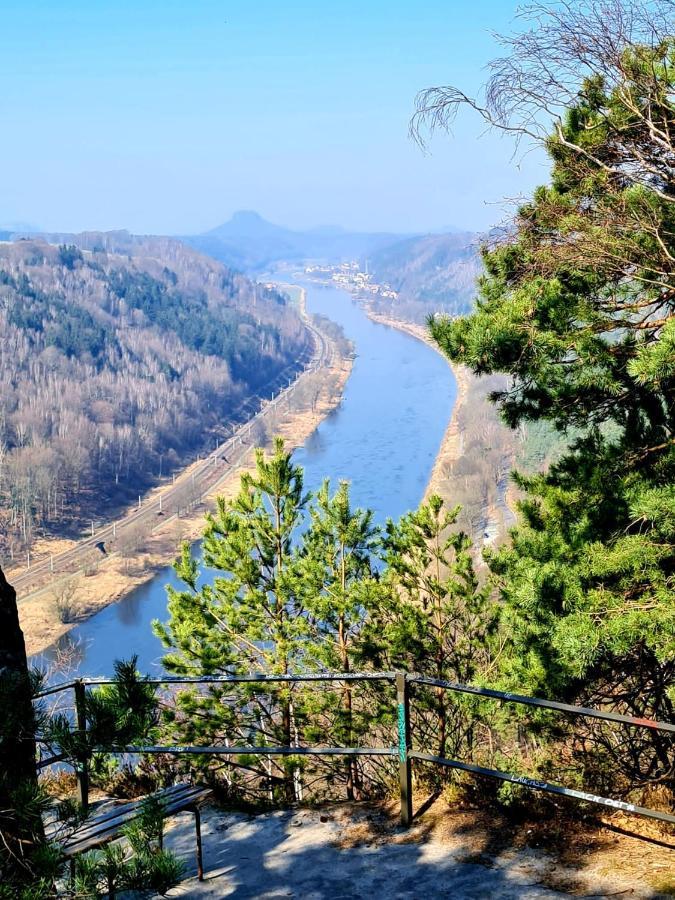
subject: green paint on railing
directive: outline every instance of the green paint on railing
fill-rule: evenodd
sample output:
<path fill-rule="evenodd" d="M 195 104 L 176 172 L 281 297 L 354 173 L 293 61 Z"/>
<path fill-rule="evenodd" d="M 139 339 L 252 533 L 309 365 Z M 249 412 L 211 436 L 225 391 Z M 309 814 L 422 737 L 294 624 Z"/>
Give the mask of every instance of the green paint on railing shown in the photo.
<path fill-rule="evenodd" d="M 405 703 L 398 703 L 398 734 L 399 758 L 401 762 L 406 762 L 407 756 L 406 727 Z"/>

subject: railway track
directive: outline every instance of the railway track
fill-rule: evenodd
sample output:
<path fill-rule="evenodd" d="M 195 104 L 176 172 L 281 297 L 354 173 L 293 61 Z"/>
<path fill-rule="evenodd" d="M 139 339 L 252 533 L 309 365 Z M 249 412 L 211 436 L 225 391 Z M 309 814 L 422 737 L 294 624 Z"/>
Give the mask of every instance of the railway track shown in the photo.
<path fill-rule="evenodd" d="M 63 552 L 34 559 L 23 572 L 9 572 L 20 602 L 51 586 L 55 580 L 79 572 L 94 554 L 114 555 L 122 545 L 125 537 L 134 529 L 143 529 L 146 534 L 152 534 L 166 523 L 180 514 L 181 510 L 195 503 L 243 464 L 252 449 L 250 439 L 255 421 L 265 421 L 285 399 L 289 399 L 299 382 L 308 375 L 333 363 L 333 349 L 330 341 L 312 322 L 305 309 L 303 293 L 299 309 L 305 325 L 312 337 L 312 350 L 302 369 L 297 369 L 297 362 L 288 366 L 266 385 L 266 390 L 248 398 L 236 409 L 236 417 L 228 423 L 233 427 L 233 434 L 221 443 L 191 472 L 185 472 L 169 486 L 145 502 L 139 499 L 139 507 L 121 518 L 94 529 L 91 535 L 83 538 L 73 547 Z"/>

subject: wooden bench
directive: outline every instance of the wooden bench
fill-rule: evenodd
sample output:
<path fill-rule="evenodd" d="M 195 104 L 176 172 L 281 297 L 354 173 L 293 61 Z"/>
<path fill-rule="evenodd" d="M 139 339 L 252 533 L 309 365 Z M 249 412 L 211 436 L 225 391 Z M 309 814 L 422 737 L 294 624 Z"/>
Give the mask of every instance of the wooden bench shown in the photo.
<path fill-rule="evenodd" d="M 99 813 L 94 813 L 79 827 L 65 838 L 61 843 L 61 847 L 66 857 L 74 863 L 74 858 L 79 854 L 103 845 L 120 837 L 123 828 L 139 816 L 143 801 L 150 798 L 156 799 L 162 804 L 164 818 L 185 810 L 193 811 L 195 819 L 197 872 L 199 881 L 203 881 L 203 872 L 200 805 L 212 792 L 207 788 L 184 784 L 175 785 L 130 802 L 111 807 Z M 47 830 L 47 836 L 56 836 L 59 823 L 53 823 Z"/>

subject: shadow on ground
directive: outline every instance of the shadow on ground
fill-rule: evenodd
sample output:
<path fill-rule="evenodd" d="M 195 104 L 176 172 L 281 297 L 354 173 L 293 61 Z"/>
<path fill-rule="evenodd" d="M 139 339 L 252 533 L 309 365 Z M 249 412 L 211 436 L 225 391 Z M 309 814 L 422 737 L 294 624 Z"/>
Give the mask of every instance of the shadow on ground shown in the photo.
<path fill-rule="evenodd" d="M 168 894 L 175 898 L 301 898 L 307 900 L 376 900 L 392 898 L 411 900 L 490 898 L 496 900 L 575 897 L 597 898 L 619 896 L 652 900 L 665 896 L 632 879 L 594 873 L 580 878 L 580 870 L 586 866 L 577 851 L 569 859 L 554 858 L 543 848 L 522 845 L 503 828 L 470 827 L 470 819 L 455 821 L 453 830 L 444 830 L 433 810 L 420 817 L 410 832 L 402 832 L 384 809 L 344 804 L 319 810 L 278 811 L 254 816 L 224 813 L 212 808 L 204 809 L 203 824 L 205 879 L 201 884 L 195 878 L 193 819 L 189 814 L 178 817 L 165 842 L 186 864 L 185 880 Z"/>

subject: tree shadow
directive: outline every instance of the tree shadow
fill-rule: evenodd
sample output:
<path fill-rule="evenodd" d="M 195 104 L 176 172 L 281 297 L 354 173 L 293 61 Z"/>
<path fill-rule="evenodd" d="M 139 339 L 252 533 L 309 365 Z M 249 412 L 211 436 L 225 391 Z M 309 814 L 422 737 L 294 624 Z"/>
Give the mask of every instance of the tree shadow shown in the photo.
<path fill-rule="evenodd" d="M 184 881 L 169 893 L 170 897 L 284 898 L 378 900 L 382 898 L 452 898 L 456 900 L 482 898 L 546 900 L 569 896 L 601 897 L 607 893 L 593 893 L 566 865 L 543 849 L 522 844 L 502 818 L 469 813 L 441 814 L 434 809 L 420 815 L 411 829 L 405 832 L 397 823 L 392 806 L 371 804 L 337 804 L 319 809 L 286 810 L 256 815 L 223 812 L 211 807 L 203 811 L 204 882 L 197 882 L 194 858 L 194 824 L 189 814 L 178 817 L 165 842 L 187 865 Z M 646 890 L 640 896 L 656 899 L 660 894 Z M 452 817 L 450 837 L 442 831 Z M 576 858 L 579 875 L 583 875 L 583 861 Z M 561 870 L 552 878 L 551 865 Z"/>

